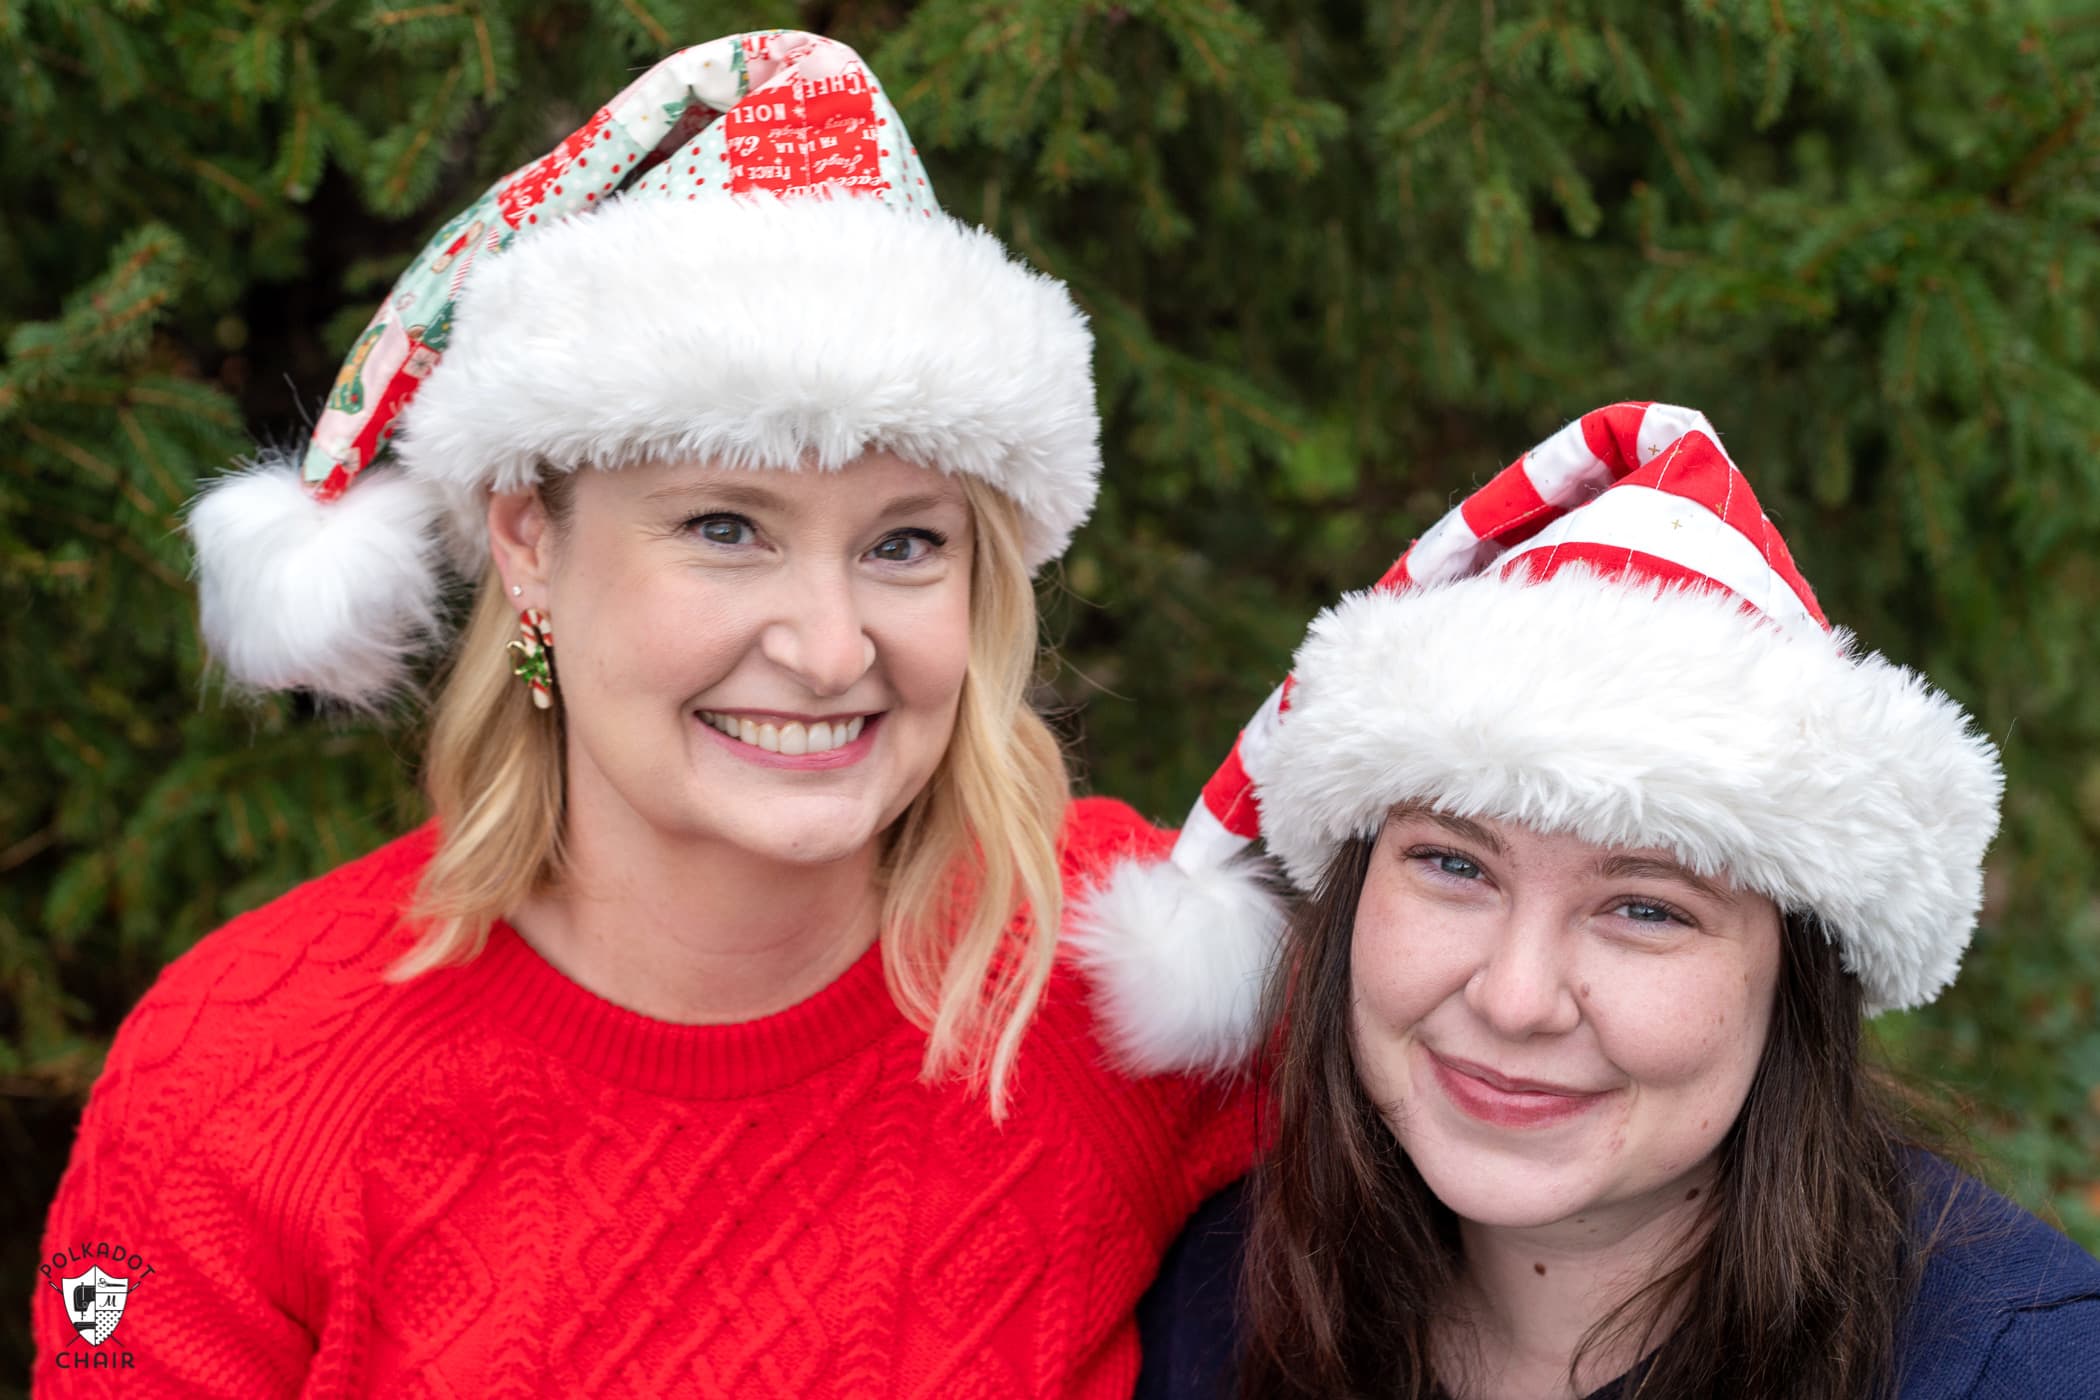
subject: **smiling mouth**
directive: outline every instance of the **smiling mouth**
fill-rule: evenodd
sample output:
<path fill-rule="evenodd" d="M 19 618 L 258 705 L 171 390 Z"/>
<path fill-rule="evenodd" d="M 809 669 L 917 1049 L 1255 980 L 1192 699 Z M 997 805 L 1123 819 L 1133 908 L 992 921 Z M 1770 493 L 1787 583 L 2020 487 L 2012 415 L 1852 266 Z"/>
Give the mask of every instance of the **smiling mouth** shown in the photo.
<path fill-rule="evenodd" d="M 1544 1127 L 1582 1114 L 1609 1098 L 1610 1091 L 1590 1091 L 1512 1079 L 1473 1062 L 1449 1059 L 1423 1046 L 1432 1076 L 1454 1107 L 1471 1117 L 1504 1128 Z"/>
<path fill-rule="evenodd" d="M 797 720 L 780 724 L 700 710 L 699 718 L 726 736 L 769 753 L 797 756 L 822 753 L 846 746 L 859 738 L 870 716 L 862 715 L 830 722 L 822 721 L 806 724 Z"/>
<path fill-rule="evenodd" d="M 1601 1091 L 1585 1089 L 1507 1076 L 1476 1062 L 1442 1054 L 1432 1050 L 1429 1054 L 1444 1065 L 1501 1092 L 1513 1094 L 1530 1094 L 1580 1098 L 1596 1097 Z"/>

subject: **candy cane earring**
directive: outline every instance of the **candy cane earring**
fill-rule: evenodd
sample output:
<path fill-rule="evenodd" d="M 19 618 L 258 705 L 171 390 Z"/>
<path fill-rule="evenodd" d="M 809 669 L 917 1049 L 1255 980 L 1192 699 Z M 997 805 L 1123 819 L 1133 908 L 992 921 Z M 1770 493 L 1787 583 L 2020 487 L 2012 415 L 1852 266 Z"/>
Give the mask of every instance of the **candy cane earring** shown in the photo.
<path fill-rule="evenodd" d="M 507 648 L 513 654 L 512 672 L 528 685 L 535 707 L 542 710 L 551 709 L 553 702 L 554 679 L 551 662 L 552 637 L 551 624 L 545 613 L 538 609 L 526 609 L 520 615 L 521 639 L 511 641 Z M 514 586 L 512 592 L 516 594 L 522 591 Z"/>

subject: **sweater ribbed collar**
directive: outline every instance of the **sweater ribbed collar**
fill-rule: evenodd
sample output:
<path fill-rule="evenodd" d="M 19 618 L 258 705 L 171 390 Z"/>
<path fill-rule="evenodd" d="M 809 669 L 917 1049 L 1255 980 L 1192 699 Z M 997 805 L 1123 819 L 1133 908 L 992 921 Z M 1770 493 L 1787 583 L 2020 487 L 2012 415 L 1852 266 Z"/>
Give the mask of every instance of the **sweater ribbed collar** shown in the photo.
<path fill-rule="evenodd" d="M 733 1024 L 683 1025 L 653 1019 L 604 1000 L 559 972 L 505 922 L 493 926 L 486 948 L 470 967 L 474 995 L 506 1031 L 544 1053 L 557 1056 L 597 1076 L 643 1092 L 694 1099 L 735 1099 L 773 1091 L 800 1081 L 869 1046 L 886 1033 L 907 1025 L 886 989 L 879 941 L 832 983 L 800 1003 L 758 1020 Z"/>

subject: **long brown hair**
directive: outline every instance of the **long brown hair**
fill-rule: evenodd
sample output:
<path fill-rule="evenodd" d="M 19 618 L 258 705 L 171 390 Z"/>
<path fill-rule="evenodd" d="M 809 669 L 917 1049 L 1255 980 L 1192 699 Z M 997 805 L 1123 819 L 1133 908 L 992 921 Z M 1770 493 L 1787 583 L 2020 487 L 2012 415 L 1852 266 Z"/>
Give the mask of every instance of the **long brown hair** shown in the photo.
<path fill-rule="evenodd" d="M 1855 1400 L 1892 1393 L 1897 1323 L 1915 1288 L 1917 1260 L 1905 1237 L 1911 1209 L 1902 1156 L 1920 1129 L 1902 1094 L 1862 1057 L 1863 992 L 1813 919 L 1787 916 L 1772 1027 L 1743 1110 L 1719 1147 L 1717 1178 L 1699 1217 L 1703 1231 L 1671 1266 L 1593 1327 L 1569 1368 L 1605 1342 L 1626 1342 L 1647 1356 L 1629 1375 L 1623 1400 L 1694 1396 L 1725 1400 Z M 1423 1182 L 1361 1084 L 1350 1046 L 1351 941 L 1372 842 L 1348 842 L 1292 921 L 1267 1008 L 1276 1063 L 1274 1154 L 1257 1173 L 1243 1289 L 1247 1331 L 1243 1397 L 1436 1397 L 1446 1389 L 1434 1371 L 1432 1338 L 1454 1323 L 1462 1263 L 1457 1220 Z"/>

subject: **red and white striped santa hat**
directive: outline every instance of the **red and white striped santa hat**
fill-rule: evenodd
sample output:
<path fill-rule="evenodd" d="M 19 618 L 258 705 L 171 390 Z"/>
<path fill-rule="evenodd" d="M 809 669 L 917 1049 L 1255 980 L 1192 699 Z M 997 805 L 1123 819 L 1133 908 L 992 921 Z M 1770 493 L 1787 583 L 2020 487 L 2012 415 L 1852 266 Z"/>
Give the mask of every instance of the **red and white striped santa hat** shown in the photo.
<path fill-rule="evenodd" d="M 1288 678 L 1251 721 L 1192 811 L 1168 862 L 1120 867 L 1081 911 L 1078 939 L 1126 1061 L 1144 1070 L 1230 1067 L 1249 1051 L 1259 990 L 1282 928 L 1282 903 L 1243 852 L 1261 839 L 1297 891 L 1309 891 L 1344 842 L 1375 835 L 1392 805 L 1408 801 L 1614 846 L 1652 846 L 1820 920 L 1875 1011 L 1924 1004 L 1952 979 L 1981 905 L 1982 857 L 1996 829 L 2002 778 L 1996 751 L 1954 701 L 1830 627 L 1780 535 L 1701 413 L 1665 404 L 1619 403 L 1582 416 L 1499 474 L 1421 537 L 1374 588 L 1347 597 L 1315 619 Z"/>
<path fill-rule="evenodd" d="M 191 511 L 206 642 L 236 684 L 255 689 L 305 689 L 356 705 L 383 700 L 434 632 L 445 562 L 472 581 L 486 565 L 484 514 L 488 493 L 530 486 L 541 473 L 690 457 L 729 467 L 836 470 L 871 449 L 988 482 L 1018 506 L 1030 568 L 1057 556 L 1093 506 L 1100 464 L 1089 327 L 1063 285 L 1025 266 L 990 234 L 942 214 L 904 125 L 881 84 L 852 48 L 810 33 L 768 31 L 729 36 L 675 52 L 640 76 L 556 149 L 503 178 L 441 228 L 392 289 L 344 365 L 302 458 L 270 460 L 213 484 Z"/>

